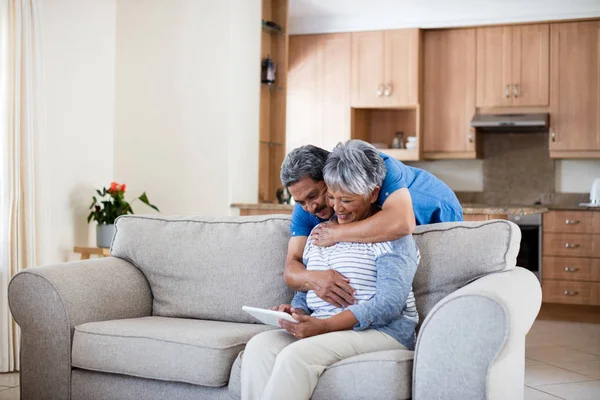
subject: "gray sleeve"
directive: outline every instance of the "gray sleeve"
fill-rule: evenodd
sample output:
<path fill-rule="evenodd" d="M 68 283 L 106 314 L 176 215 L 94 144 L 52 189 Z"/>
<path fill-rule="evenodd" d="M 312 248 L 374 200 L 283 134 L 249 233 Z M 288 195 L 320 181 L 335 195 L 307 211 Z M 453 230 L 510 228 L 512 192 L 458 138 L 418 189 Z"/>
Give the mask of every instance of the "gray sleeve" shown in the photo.
<path fill-rule="evenodd" d="M 354 326 L 354 330 L 364 330 L 370 327 L 378 327 L 385 326 L 400 317 L 412 288 L 412 284 L 418 263 L 417 259 L 418 253 L 416 244 L 412 236 L 407 236 L 389 243 L 392 251 L 379 255 L 376 259 L 377 276 L 376 283 L 376 293 L 372 299 L 363 303 L 347 307 L 357 317 L 358 323 Z"/>
<path fill-rule="evenodd" d="M 308 316 L 312 313 L 310 309 L 309 309 L 307 305 L 306 298 L 307 292 L 298 292 L 300 291 L 296 292 L 293 298 L 291 303 L 292 307 L 296 308 L 297 309 L 302 309 Z"/>

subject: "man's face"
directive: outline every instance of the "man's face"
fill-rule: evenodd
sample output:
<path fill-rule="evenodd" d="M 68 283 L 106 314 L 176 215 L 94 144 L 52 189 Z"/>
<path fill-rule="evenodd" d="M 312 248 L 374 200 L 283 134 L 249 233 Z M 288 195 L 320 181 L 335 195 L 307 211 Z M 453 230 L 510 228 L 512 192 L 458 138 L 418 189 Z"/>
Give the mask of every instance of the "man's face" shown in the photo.
<path fill-rule="evenodd" d="M 306 211 L 316 216 L 321 219 L 326 220 L 330 218 L 333 214 L 333 209 L 328 205 L 327 198 L 327 187 L 324 181 L 313 181 L 310 177 L 306 177 L 291 185 L 288 188 L 295 202 L 299 204 Z"/>

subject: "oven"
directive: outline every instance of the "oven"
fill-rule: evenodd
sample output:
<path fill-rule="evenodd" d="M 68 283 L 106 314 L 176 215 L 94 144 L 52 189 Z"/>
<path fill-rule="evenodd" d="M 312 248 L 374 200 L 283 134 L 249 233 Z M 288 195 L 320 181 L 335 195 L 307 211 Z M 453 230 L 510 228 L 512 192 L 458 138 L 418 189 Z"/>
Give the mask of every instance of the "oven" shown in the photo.
<path fill-rule="evenodd" d="M 533 273 L 541 280 L 542 256 L 542 214 L 521 215 L 509 214 L 508 219 L 518 225 L 521 231 L 521 242 L 516 265 L 529 270 Z"/>

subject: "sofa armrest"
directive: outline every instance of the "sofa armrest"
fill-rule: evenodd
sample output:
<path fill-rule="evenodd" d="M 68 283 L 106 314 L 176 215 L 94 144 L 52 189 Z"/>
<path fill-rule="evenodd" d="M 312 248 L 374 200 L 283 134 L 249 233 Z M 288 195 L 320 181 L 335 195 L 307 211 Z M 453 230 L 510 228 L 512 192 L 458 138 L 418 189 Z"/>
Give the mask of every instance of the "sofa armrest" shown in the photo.
<path fill-rule="evenodd" d="M 124 260 L 110 257 L 27 269 L 14 276 L 9 285 L 9 305 L 14 318 L 21 328 L 20 364 L 21 396 L 27 399 L 70 399 L 71 355 L 72 336 L 75 326 L 86 322 L 149 316 L 152 311 L 152 294 L 148 283 L 144 276 L 135 266 Z"/>
<path fill-rule="evenodd" d="M 518 267 L 508 271 L 488 275 L 471 283 L 442 299 L 431 311 L 422 324 L 416 346 L 413 370 L 413 399 L 462 399 L 473 398 L 493 400 L 498 399 L 522 399 L 524 387 L 525 338 L 539 311 L 541 304 L 541 288 L 538 279 L 528 270 Z"/>

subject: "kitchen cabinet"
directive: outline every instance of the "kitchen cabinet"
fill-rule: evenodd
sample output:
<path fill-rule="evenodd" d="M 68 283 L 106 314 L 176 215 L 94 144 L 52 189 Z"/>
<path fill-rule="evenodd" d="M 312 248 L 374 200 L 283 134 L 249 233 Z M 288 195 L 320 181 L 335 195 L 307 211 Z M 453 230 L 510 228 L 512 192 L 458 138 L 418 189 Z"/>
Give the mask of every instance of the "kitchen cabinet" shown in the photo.
<path fill-rule="evenodd" d="M 556 158 L 583 158 L 600 157 L 600 21 L 587 21 L 583 22 L 563 23 L 552 24 L 551 34 L 550 121 L 550 133 L 549 138 L 550 156 Z"/>
<path fill-rule="evenodd" d="M 489 27 L 477 28 L 477 92 L 476 103 L 477 107 L 509 107 L 532 106 L 548 106 L 549 96 L 549 24 L 535 24 L 531 25 Z"/>
<path fill-rule="evenodd" d="M 286 128 L 288 148 L 292 149 L 309 143 L 330 150 L 338 143 L 350 140 L 350 90 L 349 86 L 350 74 L 351 33 L 336 33 L 337 34 L 302 35 L 290 37 L 289 46 L 288 94 L 287 99 L 287 124 Z"/>
<path fill-rule="evenodd" d="M 477 158 L 477 147 L 475 131 L 470 125 L 471 120 L 476 111 L 475 105 L 476 85 L 475 61 L 476 55 L 476 29 L 427 30 L 423 37 L 424 68 L 423 75 L 423 155 L 425 159 L 452 158 Z"/>
<path fill-rule="evenodd" d="M 408 29 L 404 30 L 398 30 L 363 32 L 352 33 L 352 54 L 351 103 L 353 107 L 369 108 L 415 106 L 419 103 L 420 69 L 420 39 L 421 35 L 419 29 Z"/>
<path fill-rule="evenodd" d="M 543 242 L 542 285 L 543 301 L 549 303 L 600 305 L 600 212 L 590 211 L 552 211 L 545 214 L 543 220 Z"/>

